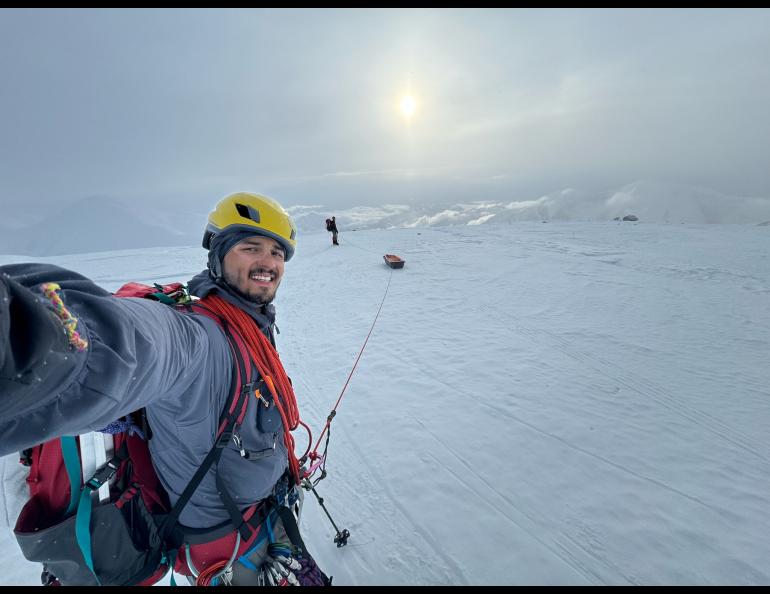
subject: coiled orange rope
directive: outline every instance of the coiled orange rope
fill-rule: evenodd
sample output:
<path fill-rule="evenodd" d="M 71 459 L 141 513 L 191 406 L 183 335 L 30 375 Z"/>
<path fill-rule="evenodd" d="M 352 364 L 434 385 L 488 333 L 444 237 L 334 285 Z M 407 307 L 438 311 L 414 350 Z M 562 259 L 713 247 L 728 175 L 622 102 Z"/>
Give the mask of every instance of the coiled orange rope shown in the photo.
<path fill-rule="evenodd" d="M 245 341 L 253 362 L 269 389 L 280 414 L 284 428 L 284 442 L 288 451 L 289 467 L 297 483 L 300 481 L 299 464 L 294 451 L 295 444 L 291 431 L 295 430 L 300 422 L 299 412 L 293 388 L 275 349 L 259 328 L 255 320 L 241 309 L 214 295 L 208 295 L 198 302 L 225 319 L 238 331 Z"/>

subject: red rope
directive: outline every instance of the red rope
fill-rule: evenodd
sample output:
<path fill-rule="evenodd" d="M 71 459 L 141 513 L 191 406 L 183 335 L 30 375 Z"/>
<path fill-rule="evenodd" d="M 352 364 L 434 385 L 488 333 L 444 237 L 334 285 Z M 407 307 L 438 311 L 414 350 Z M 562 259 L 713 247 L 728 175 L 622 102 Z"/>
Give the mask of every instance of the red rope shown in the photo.
<path fill-rule="evenodd" d="M 338 398 L 330 414 L 313 450 L 310 454 L 310 459 L 315 459 L 319 457 L 317 451 L 324 435 L 329 428 L 332 420 L 347 388 L 349 383 L 362 355 L 375 326 L 379 316 L 388 293 L 389 288 L 392 277 L 392 270 L 385 291 L 377 312 L 370 329 L 356 359 Z"/>
<path fill-rule="evenodd" d="M 228 563 L 228 560 L 223 560 L 213 564 L 202 571 L 200 573 L 195 582 L 195 586 L 210 586 L 212 577 L 226 567 Z"/>
<path fill-rule="evenodd" d="M 295 444 L 291 431 L 295 430 L 300 422 L 298 406 L 292 385 L 280 361 L 278 353 L 259 328 L 255 320 L 241 309 L 214 295 L 208 295 L 199 301 L 212 311 L 226 320 L 237 329 L 245 341 L 253 362 L 269 389 L 281 417 L 284 428 L 284 442 L 288 451 L 289 467 L 297 483 L 300 481 L 299 464 L 294 451 Z"/>

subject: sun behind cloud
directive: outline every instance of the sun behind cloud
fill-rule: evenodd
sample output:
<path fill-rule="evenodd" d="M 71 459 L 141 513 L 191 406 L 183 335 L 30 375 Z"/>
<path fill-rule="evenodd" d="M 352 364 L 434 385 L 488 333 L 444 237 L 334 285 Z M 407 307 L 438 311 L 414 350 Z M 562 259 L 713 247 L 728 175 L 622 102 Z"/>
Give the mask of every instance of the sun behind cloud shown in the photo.
<path fill-rule="evenodd" d="M 400 101 L 400 109 L 402 114 L 406 119 L 410 119 L 415 113 L 417 108 L 417 103 L 413 95 L 409 94 L 405 94 Z"/>

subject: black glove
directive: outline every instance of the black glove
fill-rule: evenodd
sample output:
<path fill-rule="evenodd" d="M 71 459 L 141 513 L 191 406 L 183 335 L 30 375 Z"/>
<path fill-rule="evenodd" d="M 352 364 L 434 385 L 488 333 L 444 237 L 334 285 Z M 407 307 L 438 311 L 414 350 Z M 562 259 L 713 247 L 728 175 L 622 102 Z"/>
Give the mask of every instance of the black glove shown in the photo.
<path fill-rule="evenodd" d="M 23 383 L 32 383 L 38 376 L 38 372 L 52 353 L 65 353 L 70 349 L 65 329 L 55 313 L 43 303 L 33 291 L 24 287 L 4 273 L 0 273 L 0 378 Z"/>

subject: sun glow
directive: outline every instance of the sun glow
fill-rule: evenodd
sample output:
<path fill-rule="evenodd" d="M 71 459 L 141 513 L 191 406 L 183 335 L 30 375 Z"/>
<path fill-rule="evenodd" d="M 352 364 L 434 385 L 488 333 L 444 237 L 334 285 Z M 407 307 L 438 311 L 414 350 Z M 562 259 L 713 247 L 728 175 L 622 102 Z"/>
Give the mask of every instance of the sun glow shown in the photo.
<path fill-rule="evenodd" d="M 417 106 L 415 98 L 411 95 L 405 95 L 401 98 L 400 105 L 401 113 L 405 118 L 410 119 L 414 114 L 416 110 Z"/>

